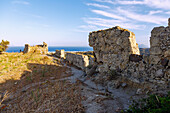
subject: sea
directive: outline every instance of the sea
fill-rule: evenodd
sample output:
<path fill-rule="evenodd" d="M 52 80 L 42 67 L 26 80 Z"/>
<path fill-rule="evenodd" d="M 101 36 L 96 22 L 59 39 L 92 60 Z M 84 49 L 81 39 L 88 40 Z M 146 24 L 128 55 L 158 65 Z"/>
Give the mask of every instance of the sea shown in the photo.
<path fill-rule="evenodd" d="M 55 50 L 59 50 L 64 49 L 66 51 L 73 51 L 71 52 L 76 51 L 93 51 L 93 48 L 91 47 L 59 47 L 49 46 L 48 49 L 49 52 L 55 52 Z M 17 46 L 13 47 L 11 46 L 5 51 L 9 53 L 14 52 L 20 52 L 20 50 L 23 51 L 24 49 L 25 48 L 21 46 L 19 47 L 15 47 Z"/>

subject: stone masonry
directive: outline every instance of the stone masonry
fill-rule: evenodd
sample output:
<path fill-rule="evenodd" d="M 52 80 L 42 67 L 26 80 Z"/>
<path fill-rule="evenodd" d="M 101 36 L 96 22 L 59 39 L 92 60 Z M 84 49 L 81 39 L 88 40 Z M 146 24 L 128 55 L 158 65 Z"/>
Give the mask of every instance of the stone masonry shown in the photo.
<path fill-rule="evenodd" d="M 89 64 L 89 59 L 87 55 L 80 55 L 73 53 L 68 53 L 67 51 L 66 56 L 66 60 L 70 62 L 68 63 L 70 63 L 82 69 L 82 70 L 86 70 L 85 69 Z"/>
<path fill-rule="evenodd" d="M 48 50 L 48 45 L 44 42 L 43 41 L 43 45 L 30 46 L 29 44 L 25 44 L 25 47 L 23 53 L 36 53 L 43 54 L 47 54 Z"/>
<path fill-rule="evenodd" d="M 140 54 L 139 51 L 138 45 L 136 42 L 135 34 L 134 33 L 127 30 L 119 27 L 119 26 L 108 29 L 96 31 L 89 34 L 89 45 L 93 48 L 97 62 L 104 65 L 101 70 L 108 70 L 109 68 L 116 69 L 125 69 L 129 60 L 129 55 L 132 54 Z"/>
<path fill-rule="evenodd" d="M 151 89 L 156 89 L 159 87 L 162 89 L 166 89 L 170 87 L 170 82 L 169 84 L 170 78 L 170 19 L 167 21 L 169 22 L 167 27 L 156 27 L 152 30 L 151 34 L 150 43 L 150 55 L 148 56 L 144 56 L 140 55 L 138 46 L 136 43 L 135 37 L 134 33 L 119 27 L 115 27 L 110 29 L 102 30 L 90 33 L 89 36 L 89 45 L 94 48 L 95 60 L 98 65 L 97 70 L 100 74 L 104 74 L 112 70 L 116 71 L 120 76 L 125 78 L 136 83 L 151 84 L 148 86 L 153 88 Z"/>
<path fill-rule="evenodd" d="M 65 53 L 64 49 L 62 50 L 56 50 L 55 52 L 55 56 L 59 57 L 60 58 L 65 58 Z"/>

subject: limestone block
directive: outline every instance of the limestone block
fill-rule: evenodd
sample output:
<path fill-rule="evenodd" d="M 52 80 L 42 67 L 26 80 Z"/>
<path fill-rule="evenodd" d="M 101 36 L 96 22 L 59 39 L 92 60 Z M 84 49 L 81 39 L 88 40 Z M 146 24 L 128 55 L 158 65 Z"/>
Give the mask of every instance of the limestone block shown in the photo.
<path fill-rule="evenodd" d="M 164 70 L 160 69 L 156 71 L 155 76 L 158 77 L 162 77 L 163 75 L 163 71 Z"/>
<path fill-rule="evenodd" d="M 153 55 L 158 55 L 162 54 L 162 49 L 161 51 L 160 47 L 151 47 L 150 50 L 150 54 Z"/>
<path fill-rule="evenodd" d="M 152 64 L 158 64 L 158 62 L 159 62 L 161 58 L 158 56 L 154 55 L 150 55 L 149 59 L 149 63 Z"/>
<path fill-rule="evenodd" d="M 170 49 L 164 52 L 164 57 L 170 57 Z"/>
<path fill-rule="evenodd" d="M 56 50 L 55 55 L 56 56 L 60 58 L 65 58 L 65 51 L 63 50 Z"/>
<path fill-rule="evenodd" d="M 150 43 L 151 47 L 159 46 L 159 42 L 160 40 L 159 39 L 161 38 L 157 37 L 151 37 L 150 39 Z"/>
<path fill-rule="evenodd" d="M 93 65 L 94 63 L 95 58 L 90 57 L 89 60 L 89 65 Z"/>
<path fill-rule="evenodd" d="M 159 26 L 161 27 L 155 27 L 151 32 L 151 37 L 161 35 L 159 34 L 165 30 L 165 27 L 163 26 Z"/>

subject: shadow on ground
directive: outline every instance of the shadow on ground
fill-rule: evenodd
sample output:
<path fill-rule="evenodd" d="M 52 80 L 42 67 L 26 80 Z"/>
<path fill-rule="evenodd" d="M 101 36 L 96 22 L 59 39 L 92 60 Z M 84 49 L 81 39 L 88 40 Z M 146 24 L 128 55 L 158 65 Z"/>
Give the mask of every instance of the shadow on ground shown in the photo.
<path fill-rule="evenodd" d="M 10 94 L 10 96 L 4 100 L 0 106 L 0 111 L 3 112 L 38 112 L 36 113 L 43 112 L 74 112 L 83 111 L 82 105 L 81 104 L 81 100 L 80 89 L 78 85 L 78 83 L 73 84 L 66 80 L 60 80 L 60 79 L 71 76 L 72 75 L 70 69 L 66 67 L 59 64 L 53 65 L 55 64 L 43 64 L 31 63 L 27 63 L 27 69 L 29 70 L 25 70 L 22 74 L 20 78 L 20 80 L 8 80 L 4 83 L 0 83 L 0 90 L 2 99 L 4 95 L 7 90 Z"/>

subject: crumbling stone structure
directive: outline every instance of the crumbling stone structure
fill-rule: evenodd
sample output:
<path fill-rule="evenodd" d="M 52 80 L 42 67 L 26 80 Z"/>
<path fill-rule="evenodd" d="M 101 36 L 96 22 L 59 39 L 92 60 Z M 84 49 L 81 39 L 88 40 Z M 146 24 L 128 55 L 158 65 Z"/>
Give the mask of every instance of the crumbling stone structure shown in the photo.
<path fill-rule="evenodd" d="M 86 70 L 85 69 L 89 64 L 89 59 L 87 55 L 80 55 L 73 53 L 69 52 L 71 53 L 67 52 L 69 53 L 66 53 L 66 60 L 70 62 L 68 63 L 70 63 L 82 69 L 82 70 Z"/>
<path fill-rule="evenodd" d="M 65 58 L 65 53 L 64 49 L 62 50 L 56 50 L 55 52 L 55 56 L 59 58 Z"/>
<path fill-rule="evenodd" d="M 157 27 L 153 29 L 151 33 L 150 44 L 151 45 L 150 50 L 150 55 L 148 56 L 144 56 L 140 55 L 138 45 L 136 42 L 134 33 L 119 27 L 115 27 L 110 29 L 102 30 L 90 33 L 89 36 L 89 45 L 94 48 L 93 49 L 95 54 L 95 60 L 98 65 L 97 66 L 97 70 L 100 74 L 104 74 L 112 70 L 113 70 L 118 73 L 122 77 L 127 79 L 133 82 L 143 84 L 151 84 L 148 86 L 154 89 L 158 89 L 156 88 L 161 87 L 161 89 L 168 88 L 170 87 L 170 82 L 169 84 L 170 78 L 170 18 L 169 20 L 168 27 Z"/>
<path fill-rule="evenodd" d="M 33 53 L 46 54 L 48 53 L 48 45 L 44 42 L 43 41 L 43 45 L 30 46 L 29 44 L 25 44 L 25 47 L 23 53 Z"/>
<path fill-rule="evenodd" d="M 112 69 L 125 69 L 129 60 L 129 55 L 132 54 L 140 54 L 139 50 L 138 45 L 136 42 L 135 34 L 134 33 L 127 30 L 119 27 L 118 26 L 109 29 L 96 31 L 89 34 L 89 45 L 93 48 L 95 55 L 97 63 L 103 64 L 101 66 L 101 71 L 107 70 L 111 68 Z"/>

